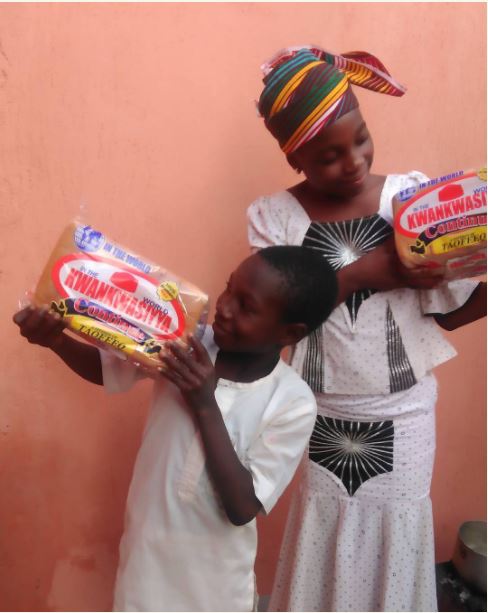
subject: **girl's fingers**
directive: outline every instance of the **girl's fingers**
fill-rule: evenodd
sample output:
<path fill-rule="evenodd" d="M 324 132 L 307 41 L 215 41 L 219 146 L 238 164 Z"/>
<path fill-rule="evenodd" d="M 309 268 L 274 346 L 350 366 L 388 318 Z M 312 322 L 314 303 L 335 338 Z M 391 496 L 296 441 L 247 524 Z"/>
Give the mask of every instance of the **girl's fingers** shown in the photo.
<path fill-rule="evenodd" d="M 197 360 L 197 356 L 175 343 L 170 343 L 166 346 L 172 353 L 178 361 L 184 364 L 188 370 L 196 375 L 201 376 L 203 374 Z"/>
<path fill-rule="evenodd" d="M 56 336 L 61 333 L 65 326 L 64 322 L 59 314 L 50 312 L 48 316 L 46 316 L 45 323 L 42 332 L 43 335 L 50 336 Z"/>
<path fill-rule="evenodd" d="M 199 385 L 200 381 L 198 377 L 193 374 L 185 363 L 177 359 L 173 356 L 168 354 L 164 355 L 164 354 L 160 357 L 170 372 L 183 380 L 190 385 Z"/>
<path fill-rule="evenodd" d="M 185 380 L 177 373 L 173 371 L 167 367 L 168 368 L 160 368 L 159 371 L 161 374 L 175 385 L 183 392 L 189 391 L 189 387 Z"/>
<path fill-rule="evenodd" d="M 177 374 L 183 375 L 185 371 L 187 372 L 188 370 L 186 366 L 172 355 L 168 353 L 160 354 L 161 359 L 168 369 Z"/>
<path fill-rule="evenodd" d="M 15 323 L 20 326 L 24 323 L 33 311 L 32 307 L 31 306 L 27 306 L 14 314 L 13 319 L 14 323 Z"/>
<path fill-rule="evenodd" d="M 22 335 L 27 336 L 31 335 L 37 331 L 44 317 L 44 313 L 42 309 L 31 309 L 29 316 L 24 320 L 21 326 L 21 331 Z"/>
<path fill-rule="evenodd" d="M 207 351 L 201 342 L 191 333 L 188 338 L 189 342 L 195 353 L 196 358 L 199 363 L 203 365 L 211 365 L 212 363 L 209 356 Z"/>
<path fill-rule="evenodd" d="M 65 327 L 59 314 L 52 313 L 47 307 L 43 307 L 43 308 L 36 310 L 31 317 L 27 320 L 25 325 L 21 329 L 23 334 L 29 337 L 33 340 L 46 340 L 57 335 Z"/>
<path fill-rule="evenodd" d="M 166 367 L 167 368 L 159 368 L 160 373 L 165 377 L 174 383 L 177 384 L 178 381 L 181 381 L 181 377 L 176 373 L 172 370 L 170 368 Z"/>
<path fill-rule="evenodd" d="M 49 307 L 37 308 L 31 305 L 14 314 L 13 320 L 19 327 L 21 335 L 30 343 L 53 348 L 58 341 L 64 327 L 64 325 L 59 315 L 49 311 Z"/>

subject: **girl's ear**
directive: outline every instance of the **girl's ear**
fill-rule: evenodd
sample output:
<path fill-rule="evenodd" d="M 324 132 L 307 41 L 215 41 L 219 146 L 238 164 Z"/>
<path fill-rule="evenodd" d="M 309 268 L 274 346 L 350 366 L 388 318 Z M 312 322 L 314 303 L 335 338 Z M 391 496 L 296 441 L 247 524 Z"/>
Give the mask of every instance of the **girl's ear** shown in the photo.
<path fill-rule="evenodd" d="M 294 323 L 292 324 L 285 324 L 284 331 L 282 338 L 282 346 L 289 346 L 294 345 L 297 343 L 308 334 L 308 327 L 303 323 Z"/>

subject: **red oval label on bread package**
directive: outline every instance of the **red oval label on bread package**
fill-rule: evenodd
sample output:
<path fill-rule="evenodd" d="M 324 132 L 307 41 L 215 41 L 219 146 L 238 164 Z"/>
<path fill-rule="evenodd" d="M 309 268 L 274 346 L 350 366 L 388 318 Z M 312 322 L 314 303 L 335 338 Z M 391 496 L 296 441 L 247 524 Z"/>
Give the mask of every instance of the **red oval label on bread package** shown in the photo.
<path fill-rule="evenodd" d="M 144 273 L 120 264 L 114 265 L 114 261 L 92 254 L 83 254 L 77 253 L 64 256 L 57 260 L 52 269 L 52 280 L 61 297 L 72 300 L 73 309 L 79 314 L 101 322 L 119 332 L 141 342 L 151 337 L 159 341 L 179 338 L 183 334 L 185 327 L 185 314 L 177 295 L 172 299 L 164 300 L 167 294 L 156 280 Z"/>

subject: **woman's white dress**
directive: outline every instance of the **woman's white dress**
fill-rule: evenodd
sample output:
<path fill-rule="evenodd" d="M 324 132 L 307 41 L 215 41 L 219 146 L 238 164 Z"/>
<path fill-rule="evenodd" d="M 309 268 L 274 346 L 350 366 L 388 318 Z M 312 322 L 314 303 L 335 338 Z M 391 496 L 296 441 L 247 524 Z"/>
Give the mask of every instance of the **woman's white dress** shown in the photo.
<path fill-rule="evenodd" d="M 304 465 L 302 480 L 292 500 L 269 608 L 273 611 L 436 611 L 433 523 L 430 490 L 435 448 L 435 423 L 436 381 L 430 370 L 456 354 L 429 314 L 450 312 L 465 303 L 477 285 L 472 280 L 454 282 L 430 291 L 403 289 L 386 292 L 362 291 L 335 309 L 326 323 L 294 349 L 292 364 L 315 391 L 319 413 Z M 320 251 L 337 269 L 357 259 L 391 235 L 391 197 L 403 188 L 428 179 L 420 173 L 387 176 L 377 215 L 341 222 L 313 223 L 296 199 L 287 191 L 258 199 L 248 210 L 249 240 L 255 250 L 274 244 L 302 244 Z"/>

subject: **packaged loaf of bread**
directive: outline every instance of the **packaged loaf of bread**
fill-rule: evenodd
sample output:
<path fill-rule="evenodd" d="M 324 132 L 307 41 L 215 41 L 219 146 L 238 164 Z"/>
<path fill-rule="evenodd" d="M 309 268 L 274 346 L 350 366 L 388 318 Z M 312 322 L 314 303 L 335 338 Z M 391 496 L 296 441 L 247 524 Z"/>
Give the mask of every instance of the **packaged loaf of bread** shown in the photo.
<path fill-rule="evenodd" d="M 446 279 L 462 278 L 481 275 L 486 272 L 486 227 L 487 195 L 486 168 L 476 170 L 460 171 L 399 192 L 393 201 L 395 240 L 399 256 L 404 265 L 409 268 L 427 267 L 439 270 Z"/>
<path fill-rule="evenodd" d="M 142 257 L 112 240 L 108 236 L 76 218 L 63 230 L 45 266 L 32 298 L 36 306 L 46 305 L 61 315 L 68 329 L 91 343 L 124 356 L 153 372 L 162 366 L 158 354 L 165 342 L 175 339 L 185 343 L 189 334 L 202 335 L 206 321 L 208 306 L 208 296 L 195 286 L 162 267 Z"/>

